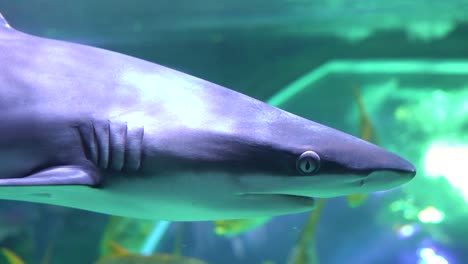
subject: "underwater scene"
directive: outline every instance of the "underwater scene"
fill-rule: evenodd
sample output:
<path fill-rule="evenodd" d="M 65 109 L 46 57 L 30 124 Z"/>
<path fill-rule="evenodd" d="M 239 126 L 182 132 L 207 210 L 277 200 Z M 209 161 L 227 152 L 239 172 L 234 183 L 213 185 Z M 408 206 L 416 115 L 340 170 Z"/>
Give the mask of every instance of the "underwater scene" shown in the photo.
<path fill-rule="evenodd" d="M 0 0 L 0 264 L 397 264 L 468 264 L 468 1 L 300 0 L 178 0 L 24 1 Z"/>

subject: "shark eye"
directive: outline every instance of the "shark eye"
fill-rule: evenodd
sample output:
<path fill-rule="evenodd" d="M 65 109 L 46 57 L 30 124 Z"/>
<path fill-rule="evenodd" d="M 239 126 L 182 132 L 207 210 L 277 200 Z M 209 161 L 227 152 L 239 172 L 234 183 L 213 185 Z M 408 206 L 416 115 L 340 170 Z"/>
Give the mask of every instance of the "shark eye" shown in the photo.
<path fill-rule="evenodd" d="M 320 158 L 317 153 L 316 153 L 312 151 L 305 151 L 305 152 L 301 154 L 297 160 L 296 165 L 297 170 L 302 174 L 307 175 L 313 174 L 314 173 L 319 169 L 320 165 Z"/>

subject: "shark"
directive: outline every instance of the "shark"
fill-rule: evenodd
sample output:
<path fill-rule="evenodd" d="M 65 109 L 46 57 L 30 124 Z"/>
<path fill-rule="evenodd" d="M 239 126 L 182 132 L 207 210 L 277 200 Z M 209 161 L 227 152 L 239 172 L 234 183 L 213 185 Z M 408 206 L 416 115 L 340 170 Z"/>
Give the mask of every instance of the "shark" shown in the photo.
<path fill-rule="evenodd" d="M 85 210 L 106 214 L 143 219 L 160 219 L 176 221 L 189 221 L 264 217 L 296 213 L 313 210 L 315 198 L 333 197 L 357 193 L 367 193 L 391 189 L 408 182 L 416 175 L 416 169 L 410 162 L 394 153 L 345 133 L 301 117 L 230 89 L 151 62 L 104 49 L 31 35 L 15 29 L 0 14 L 0 199 L 41 203 Z"/>

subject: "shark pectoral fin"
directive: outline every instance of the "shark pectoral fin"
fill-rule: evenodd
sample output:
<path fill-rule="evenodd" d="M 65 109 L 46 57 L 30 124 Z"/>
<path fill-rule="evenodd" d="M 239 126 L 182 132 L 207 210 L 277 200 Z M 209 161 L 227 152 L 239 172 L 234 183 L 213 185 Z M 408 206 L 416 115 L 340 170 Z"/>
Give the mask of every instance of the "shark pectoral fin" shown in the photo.
<path fill-rule="evenodd" d="M 78 166 L 60 166 L 56 167 L 52 167 L 30 175 L 20 178 L 12 178 L 0 179 L 0 186 L 21 186 L 44 185 L 84 185 L 95 186 L 99 183 L 101 178 L 98 172 L 84 167 Z"/>

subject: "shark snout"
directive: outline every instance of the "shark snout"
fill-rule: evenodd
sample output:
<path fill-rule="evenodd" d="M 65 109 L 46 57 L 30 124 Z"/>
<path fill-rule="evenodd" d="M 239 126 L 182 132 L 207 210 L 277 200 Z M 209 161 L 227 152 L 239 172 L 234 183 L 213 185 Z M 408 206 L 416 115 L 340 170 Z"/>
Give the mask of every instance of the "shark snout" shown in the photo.
<path fill-rule="evenodd" d="M 408 182 L 415 177 L 416 173 L 416 169 L 412 163 L 401 157 L 393 153 L 385 151 L 385 155 L 380 156 L 381 160 L 376 157 L 377 161 L 374 168 L 369 168 L 370 173 L 363 179 L 361 184 L 363 188 L 368 189 L 371 191 L 376 191 L 386 189 L 390 189 L 399 186 Z"/>

